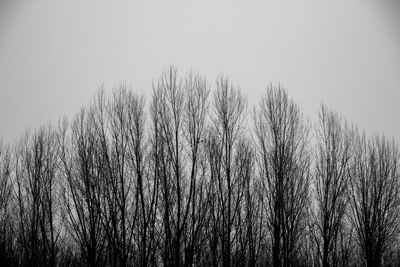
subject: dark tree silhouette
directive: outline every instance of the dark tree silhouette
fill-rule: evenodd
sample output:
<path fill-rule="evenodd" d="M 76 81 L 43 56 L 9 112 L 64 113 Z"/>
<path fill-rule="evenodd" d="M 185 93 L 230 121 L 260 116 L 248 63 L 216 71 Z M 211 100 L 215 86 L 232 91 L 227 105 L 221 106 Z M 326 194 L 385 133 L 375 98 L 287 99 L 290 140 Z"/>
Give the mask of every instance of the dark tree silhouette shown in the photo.
<path fill-rule="evenodd" d="M 57 147 L 55 141 L 54 131 L 50 128 L 40 128 L 32 137 L 28 134 L 20 141 L 16 156 L 16 192 L 18 216 L 18 241 L 20 245 L 20 250 L 22 263 L 31 266 L 55 266 L 58 249 L 57 245 L 60 229 L 57 225 L 57 220 L 59 220 L 59 214 L 57 194 L 58 186 L 58 172 Z"/>
<path fill-rule="evenodd" d="M 73 122 L 71 132 L 68 136 L 66 127 L 61 128 L 59 141 L 61 146 L 60 151 L 60 159 L 62 163 L 62 171 L 65 178 L 65 183 L 63 189 L 64 215 L 66 218 L 66 225 L 69 232 L 77 247 L 76 248 L 80 255 L 78 261 L 89 266 L 99 266 L 104 260 L 105 233 L 102 221 L 102 209 L 101 188 L 102 184 L 100 180 L 102 168 L 102 158 L 99 152 L 98 146 L 100 139 L 96 134 L 93 118 L 94 112 L 93 107 L 88 111 L 82 109 Z"/>
<path fill-rule="evenodd" d="M 49 125 L 27 133 L 14 145 L 0 144 L 0 265 L 9 266 L 288 266 L 397 266 L 400 262 L 399 222 L 400 209 L 399 150 L 394 140 L 390 142 L 382 136 L 369 139 L 360 135 L 335 112 L 322 105 L 314 136 L 310 136 L 310 126 L 297 105 L 281 86 L 269 86 L 253 114 L 253 127 L 248 127 L 247 100 L 238 88 L 221 75 L 212 90 L 205 78 L 194 72 L 179 77 L 176 66 L 168 67 L 154 84 L 148 107 L 144 98 L 123 84 L 119 85 L 109 95 L 102 86 L 90 104 L 82 108 L 69 125 L 67 118 L 59 121 L 57 127 Z"/>
<path fill-rule="evenodd" d="M 213 200 L 214 204 L 211 211 L 211 217 L 212 231 L 210 243 L 210 247 L 212 251 L 212 263 L 215 267 L 220 264 L 224 266 L 230 266 L 234 264 L 232 257 L 238 253 L 239 248 L 234 246 L 233 242 L 237 237 L 239 230 L 235 226 L 235 220 L 237 220 L 240 212 L 240 205 L 241 201 L 244 197 L 245 180 L 250 173 L 241 173 L 245 168 L 243 160 L 250 163 L 245 154 L 239 156 L 239 151 L 241 140 L 241 136 L 244 131 L 243 125 L 247 103 L 245 99 L 239 90 L 231 85 L 228 79 L 221 77 L 217 81 L 217 87 L 214 95 L 212 119 L 209 134 L 209 140 L 208 140 L 211 181 L 213 189 Z"/>
<path fill-rule="evenodd" d="M 93 119 L 96 136 L 99 138 L 97 143 L 99 166 L 99 183 L 101 183 L 101 216 L 105 234 L 107 256 L 109 264 L 113 266 L 126 266 L 131 258 L 137 258 L 137 249 L 133 244 L 133 238 L 136 233 L 139 208 L 139 194 L 137 186 L 143 175 L 143 164 L 140 153 L 143 153 L 140 143 L 140 132 L 137 141 L 135 136 L 131 136 L 130 133 L 135 124 L 130 124 L 129 117 L 132 113 L 140 110 L 131 110 L 132 107 L 130 101 L 136 96 L 131 96 L 127 91 L 124 85 L 121 85 L 119 89 L 115 90 L 110 102 L 106 103 L 105 95 L 102 89 L 96 97 L 95 108 L 93 114 Z M 130 154 L 129 146 L 136 146 L 130 142 L 139 142 L 139 151 L 132 151 L 139 153 L 137 161 L 134 154 Z M 132 162 L 138 164 L 138 168 L 134 169 L 135 165 L 131 165 L 132 159 L 136 160 Z M 140 114 L 134 114 L 134 116 L 140 116 Z"/>
<path fill-rule="evenodd" d="M 304 122 L 298 106 L 290 99 L 282 88 L 270 86 L 265 96 L 261 99 L 260 108 L 255 114 L 255 135 L 259 157 L 259 165 L 264 197 L 268 199 L 265 204 L 268 221 L 267 227 L 270 233 L 271 245 L 271 266 L 297 266 L 301 256 L 299 252 L 307 223 L 307 207 L 309 203 L 310 164 L 311 160 L 308 144 L 309 127 Z"/>
<path fill-rule="evenodd" d="M 155 229 L 158 183 L 151 174 L 151 156 L 148 151 L 147 139 L 145 136 L 145 128 L 146 124 L 144 107 L 145 103 L 144 98 L 129 91 L 123 89 L 119 97 L 125 100 L 126 126 L 125 133 L 127 140 L 127 157 L 130 174 L 134 179 L 132 187 L 136 201 L 137 222 L 135 224 L 136 232 L 135 230 L 137 256 L 138 260 L 134 259 L 134 263 L 140 266 L 146 266 L 151 265 L 152 258 L 154 266 L 154 251 L 156 250 L 155 237 Z"/>
<path fill-rule="evenodd" d="M 152 111 L 155 135 L 153 142 L 157 145 L 157 175 L 159 180 L 161 193 L 160 198 L 159 212 L 163 218 L 162 223 L 163 230 L 162 251 L 163 265 L 170 266 L 192 265 L 195 255 L 200 244 L 200 235 L 204 222 L 204 195 L 204 183 L 197 181 L 204 176 L 203 159 L 200 142 L 203 138 L 207 108 L 207 101 L 208 91 L 205 80 L 196 74 L 188 74 L 185 80 L 179 80 L 176 67 L 169 67 L 154 87 Z"/>
<path fill-rule="evenodd" d="M 13 224 L 13 215 L 12 210 L 13 206 L 12 199 L 13 188 L 12 173 L 12 157 L 9 145 L 4 146 L 2 141 L 0 139 L 0 262 L 6 265 L 12 265 L 16 264 L 15 259 L 14 244 L 15 228 Z"/>
<path fill-rule="evenodd" d="M 328 109 L 322 104 L 319 115 L 319 124 L 316 131 L 317 140 L 316 161 L 316 166 L 314 178 L 316 209 L 315 223 L 316 227 L 315 239 L 317 246 L 317 255 L 323 267 L 327 267 L 338 261 L 339 251 L 338 243 L 341 236 L 347 204 L 347 195 L 349 184 L 351 156 L 352 136 L 351 132 L 336 113 Z"/>
<path fill-rule="evenodd" d="M 376 137 L 370 140 L 366 140 L 365 135 L 361 136 L 357 136 L 357 140 L 354 150 L 354 157 L 352 169 L 351 189 L 350 200 L 352 222 L 357 234 L 358 241 L 363 259 L 362 263 L 368 266 L 386 266 L 390 264 L 391 257 L 387 257 L 392 246 L 398 241 L 399 227 L 399 211 L 400 206 L 399 183 L 399 158 L 398 147 L 392 142 L 387 141 L 384 137 Z"/>

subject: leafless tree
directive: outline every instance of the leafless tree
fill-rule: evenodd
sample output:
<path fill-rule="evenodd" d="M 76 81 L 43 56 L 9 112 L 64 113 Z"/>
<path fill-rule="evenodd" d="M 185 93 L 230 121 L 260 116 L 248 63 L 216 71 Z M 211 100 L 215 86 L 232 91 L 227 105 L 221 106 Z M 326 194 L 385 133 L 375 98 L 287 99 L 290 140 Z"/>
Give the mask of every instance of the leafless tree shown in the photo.
<path fill-rule="evenodd" d="M 44 172 L 42 176 L 42 187 L 41 204 L 42 214 L 40 222 L 42 237 L 45 243 L 45 257 L 47 261 L 46 265 L 51 266 L 56 266 L 57 262 L 57 257 L 59 249 L 58 244 L 61 229 L 60 220 L 60 207 L 59 190 L 60 186 L 59 163 L 57 155 L 58 146 L 56 145 L 55 133 L 53 129 L 49 127 L 47 130 L 45 128 L 44 149 L 45 153 L 44 162 Z"/>
<path fill-rule="evenodd" d="M 354 150 L 354 157 L 352 171 L 350 202 L 352 222 L 357 234 L 357 237 L 363 259 L 363 264 L 370 266 L 385 266 L 390 264 L 386 256 L 398 238 L 400 198 L 399 191 L 399 157 L 398 148 L 396 144 L 387 140 L 383 137 L 376 137 L 367 141 L 365 135 L 361 136 L 357 136 L 357 140 Z"/>
<path fill-rule="evenodd" d="M 201 217 L 203 207 L 202 203 L 203 185 L 197 181 L 205 174 L 202 174 L 201 161 L 201 144 L 207 110 L 207 101 L 208 91 L 205 80 L 196 74 L 189 74 L 185 80 L 179 80 L 176 67 L 170 66 L 154 86 L 152 110 L 154 138 L 153 145 L 157 154 L 156 174 L 160 184 L 161 197 L 159 207 L 159 211 L 162 218 L 163 237 L 161 251 L 164 266 L 191 265 L 197 253 L 194 249 L 198 247 L 200 229 L 203 224 Z"/>
<path fill-rule="evenodd" d="M 337 257 L 339 252 L 337 244 L 341 235 L 347 204 L 348 183 L 350 174 L 350 166 L 352 142 L 352 133 L 345 124 L 341 120 L 337 113 L 329 110 L 322 104 L 319 115 L 319 122 L 316 132 L 317 142 L 316 157 L 316 162 L 314 178 L 316 210 L 315 223 L 316 227 L 315 240 L 317 247 L 317 254 L 321 264 L 325 267 L 331 266 L 338 261 Z"/>
<path fill-rule="evenodd" d="M 154 258 L 156 247 L 155 229 L 156 223 L 156 214 L 158 191 L 158 184 L 151 172 L 152 157 L 146 141 L 151 139 L 145 137 L 146 124 L 144 107 L 145 103 L 144 98 L 129 91 L 123 90 L 117 93 L 119 99 L 125 99 L 126 126 L 125 131 L 127 142 L 127 155 L 128 167 L 130 171 L 130 175 L 135 179 L 133 188 L 136 201 L 137 222 L 135 222 L 136 228 L 136 238 L 138 261 L 133 262 L 140 266 L 146 266 L 154 264 Z"/>
<path fill-rule="evenodd" d="M 98 145 L 100 141 L 95 130 L 93 118 L 93 110 L 87 111 L 83 108 L 73 122 L 70 133 L 69 134 L 67 124 L 63 124 L 60 128 L 58 141 L 60 145 L 59 156 L 62 163 L 62 172 L 65 178 L 65 183 L 63 189 L 64 215 L 67 219 L 65 222 L 69 232 L 76 245 L 75 250 L 80 251 L 81 263 L 90 266 L 97 266 L 103 263 L 104 258 L 103 255 L 105 243 L 105 237 L 104 228 L 102 222 L 101 183 L 100 179 L 102 159 L 99 153 Z"/>
<path fill-rule="evenodd" d="M 17 200 L 19 241 L 22 255 L 22 263 L 34 266 L 44 265 L 55 266 L 58 249 L 57 244 L 60 232 L 60 228 L 57 223 L 60 215 L 57 196 L 58 184 L 58 174 L 57 170 L 58 166 L 57 154 L 54 131 L 50 127 L 39 129 L 33 136 L 27 135 L 19 144 L 16 156 L 16 196 Z"/>
<path fill-rule="evenodd" d="M 14 253 L 14 235 L 15 228 L 13 224 L 13 214 L 12 210 L 13 206 L 13 195 L 12 166 L 12 157 L 9 145 L 4 146 L 2 141 L 0 139 L 0 262 L 6 265 L 13 265 L 15 260 Z"/>
<path fill-rule="evenodd" d="M 230 83 L 228 79 L 221 77 L 217 81 L 217 87 L 214 92 L 213 111 L 211 119 L 211 124 L 209 132 L 208 145 L 209 149 L 210 179 L 213 189 L 212 193 L 214 197 L 211 212 L 211 218 L 212 232 L 210 238 L 210 247 L 212 251 L 212 264 L 215 266 L 221 264 L 224 266 L 233 266 L 232 257 L 235 254 L 233 240 L 237 238 L 236 234 L 238 233 L 234 223 L 240 211 L 240 207 L 241 201 L 244 197 L 246 176 L 239 171 L 243 171 L 247 168 L 241 164 L 236 164 L 234 159 L 247 161 L 247 165 L 252 163 L 244 156 L 239 159 L 240 155 L 238 155 L 241 136 L 244 132 L 244 122 L 247 103 L 241 92 Z"/>
<path fill-rule="evenodd" d="M 264 192 L 264 196 L 267 200 L 265 206 L 268 217 L 268 228 L 270 232 L 272 251 L 272 266 L 295 266 L 299 259 L 300 239 L 304 236 L 307 223 L 307 208 L 309 204 L 310 154 L 308 147 L 308 139 L 309 127 L 303 120 L 299 107 L 290 99 L 283 88 L 270 86 L 265 96 L 261 99 L 260 108 L 255 114 L 255 134 L 259 156 L 259 165 Z"/>
<path fill-rule="evenodd" d="M 153 101 L 154 111 L 153 115 L 158 117 L 152 119 L 159 124 L 153 127 L 158 130 L 157 137 L 160 147 L 159 153 L 160 167 L 159 174 L 161 194 L 161 201 L 159 207 L 160 214 L 162 217 L 163 238 L 161 247 L 163 264 L 165 266 L 178 266 L 182 264 L 181 259 L 181 252 L 183 224 L 182 210 L 184 205 L 184 182 L 182 178 L 183 167 L 182 158 L 183 156 L 182 131 L 184 100 L 184 95 L 177 76 L 177 71 L 174 67 L 170 67 L 163 75 L 154 89 L 153 96 Z"/>
<path fill-rule="evenodd" d="M 147 110 L 145 99 L 123 84 L 119 85 L 109 95 L 102 86 L 90 103 L 77 114 L 70 125 L 65 118 L 58 123 L 58 128 L 42 127 L 31 134 L 27 133 L 14 147 L 0 144 L 0 264 L 7 266 L 285 266 L 394 266 L 400 262 L 399 244 L 400 186 L 398 163 L 400 156 L 397 145 L 381 136 L 368 140 L 349 127 L 336 113 L 322 106 L 319 113 L 314 150 L 311 151 L 310 128 L 299 107 L 281 86 L 270 86 L 254 112 L 254 128 L 247 128 L 247 102 L 241 91 L 226 78 L 220 76 L 212 93 L 205 78 L 192 71 L 181 77 L 176 67 L 170 66 L 153 85 L 153 93 Z"/>
<path fill-rule="evenodd" d="M 188 191 L 187 195 L 188 201 L 186 208 L 187 215 L 187 226 L 184 230 L 184 238 L 185 266 L 191 266 L 195 262 L 200 260 L 201 253 L 205 239 L 206 214 L 208 210 L 208 196 L 206 188 L 206 163 L 205 148 L 203 140 L 205 139 L 206 118 L 208 114 L 208 99 L 209 91 L 206 79 L 197 74 L 191 72 L 187 74 L 183 82 L 183 87 L 185 92 L 184 119 L 183 124 L 185 143 L 184 155 L 188 164 L 186 168 L 188 183 Z"/>
<path fill-rule="evenodd" d="M 142 266 L 148 266 L 151 253 L 155 249 L 154 236 L 150 237 L 150 231 L 154 231 L 156 203 L 156 185 L 149 175 L 148 171 L 150 165 L 146 162 L 147 152 L 145 132 L 144 98 L 137 95 L 128 90 L 124 84 L 114 91 L 111 101 L 106 103 L 104 90 L 100 90 L 96 98 L 96 106 L 94 116 L 96 134 L 99 138 L 99 151 L 101 162 L 102 198 L 104 202 L 102 206 L 102 218 L 106 235 L 107 249 L 111 266 L 125 266 L 132 263 Z"/>
<path fill-rule="evenodd" d="M 135 176 L 136 172 L 128 167 L 128 145 L 127 132 L 129 127 L 127 118 L 128 112 L 127 99 L 128 101 L 128 93 L 122 84 L 119 90 L 115 90 L 114 94 L 109 103 L 106 103 L 106 98 L 104 90 L 100 90 L 96 96 L 92 117 L 95 135 L 98 139 L 97 150 L 99 165 L 99 177 L 101 200 L 101 217 L 106 235 L 106 252 L 109 264 L 113 266 L 126 266 L 130 258 L 135 255 L 134 251 L 133 242 L 136 221 L 138 216 L 138 197 L 135 191 Z"/>
<path fill-rule="evenodd" d="M 241 140 L 238 145 L 236 156 L 234 162 L 235 170 L 240 178 L 243 195 L 241 198 L 239 206 L 239 210 L 234 221 L 234 228 L 236 233 L 232 241 L 233 245 L 232 265 L 239 266 L 255 266 L 260 263 L 258 259 L 260 251 L 260 242 L 262 238 L 262 227 L 263 223 L 262 208 L 261 202 L 259 196 L 256 192 L 259 181 L 255 179 L 255 152 L 252 143 L 247 140 Z"/>

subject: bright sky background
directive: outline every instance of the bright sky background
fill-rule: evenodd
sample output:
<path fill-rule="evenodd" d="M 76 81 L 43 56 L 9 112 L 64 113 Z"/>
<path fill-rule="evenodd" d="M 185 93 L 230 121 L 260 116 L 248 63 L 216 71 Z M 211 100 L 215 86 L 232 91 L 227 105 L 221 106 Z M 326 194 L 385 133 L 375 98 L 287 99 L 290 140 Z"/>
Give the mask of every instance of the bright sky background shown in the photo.
<path fill-rule="evenodd" d="M 283 84 L 291 97 L 295 99 L 314 122 L 321 102 L 333 107 L 348 119 L 371 133 L 384 133 L 400 141 L 400 4 L 397 0 L 270 1 L 54 1 L 30 1 L 0 0 L 0 133 L 6 141 L 13 141 L 21 136 L 26 127 L 36 127 L 50 120 L 54 122 L 62 115 L 72 116 L 89 101 L 102 83 L 109 89 L 122 82 L 149 96 L 152 83 L 169 64 L 177 64 L 183 74 L 191 69 L 205 75 L 213 86 L 218 74 L 226 74 L 248 97 L 250 106 L 257 102 L 268 84 Z"/>

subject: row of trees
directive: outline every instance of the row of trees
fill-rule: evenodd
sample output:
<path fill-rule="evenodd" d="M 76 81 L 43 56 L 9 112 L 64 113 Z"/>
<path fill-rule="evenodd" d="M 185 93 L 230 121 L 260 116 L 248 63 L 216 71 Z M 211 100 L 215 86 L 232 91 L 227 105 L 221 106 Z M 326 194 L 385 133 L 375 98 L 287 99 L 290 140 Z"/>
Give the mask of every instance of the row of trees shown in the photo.
<path fill-rule="evenodd" d="M 399 152 L 396 143 L 379 136 L 368 138 L 346 123 L 336 112 L 321 106 L 318 123 L 313 128 L 305 119 L 299 107 L 280 86 L 269 86 L 256 109 L 249 112 L 244 95 L 224 77 L 219 78 L 212 93 L 205 78 L 191 72 L 181 79 L 175 67 L 169 67 L 154 85 L 150 102 L 146 105 L 144 98 L 122 85 L 108 97 L 101 88 L 90 104 L 81 110 L 70 124 L 66 119 L 26 134 L 16 145 L 0 145 L 0 262 L 6 266 L 302 266 L 388 266 L 399 264 L 399 221 L 400 201 Z"/>

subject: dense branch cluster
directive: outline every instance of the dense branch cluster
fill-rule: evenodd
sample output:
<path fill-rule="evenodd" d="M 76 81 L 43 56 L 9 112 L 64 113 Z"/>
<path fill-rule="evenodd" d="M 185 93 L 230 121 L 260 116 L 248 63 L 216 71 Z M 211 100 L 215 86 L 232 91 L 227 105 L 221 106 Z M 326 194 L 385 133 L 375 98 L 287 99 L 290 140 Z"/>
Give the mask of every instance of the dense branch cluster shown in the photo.
<path fill-rule="evenodd" d="M 66 119 L 26 134 L 14 145 L 0 144 L 0 262 L 2 266 L 311 266 L 397 266 L 400 262 L 400 187 L 399 152 L 396 144 L 382 136 L 367 137 L 345 121 L 335 112 L 322 105 L 315 126 L 308 122 L 297 105 L 281 86 L 269 86 L 255 109 L 248 109 L 246 98 L 226 77 L 219 77 L 213 90 L 205 79 L 194 72 L 180 78 L 175 67 L 169 67 L 154 84 L 150 102 L 121 84 L 110 96 L 101 88 L 90 104 L 83 108 L 70 122 Z"/>

